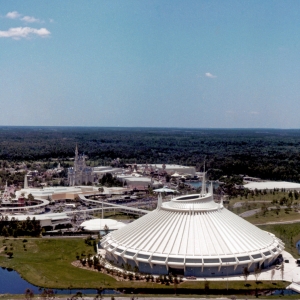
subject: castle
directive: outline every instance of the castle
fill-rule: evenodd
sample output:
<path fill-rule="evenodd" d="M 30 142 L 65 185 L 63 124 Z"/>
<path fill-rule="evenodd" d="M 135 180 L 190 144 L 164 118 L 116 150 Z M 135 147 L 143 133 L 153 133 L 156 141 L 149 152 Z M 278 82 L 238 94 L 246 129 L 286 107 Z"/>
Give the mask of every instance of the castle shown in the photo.
<path fill-rule="evenodd" d="M 78 148 L 76 144 L 75 154 L 74 165 L 74 167 L 72 167 L 68 168 L 68 182 L 69 186 L 73 186 L 78 185 L 92 183 L 94 180 L 93 168 L 91 167 L 86 166 L 85 158 L 85 154 L 79 155 L 78 152 Z"/>

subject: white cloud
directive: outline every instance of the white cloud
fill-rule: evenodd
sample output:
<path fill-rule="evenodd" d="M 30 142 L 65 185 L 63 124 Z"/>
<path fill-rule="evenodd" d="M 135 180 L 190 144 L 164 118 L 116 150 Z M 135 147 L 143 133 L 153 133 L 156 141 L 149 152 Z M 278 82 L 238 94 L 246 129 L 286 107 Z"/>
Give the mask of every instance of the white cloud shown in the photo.
<path fill-rule="evenodd" d="M 12 38 L 18 40 L 22 38 L 27 38 L 35 35 L 41 37 L 46 37 L 50 35 L 51 33 L 46 28 L 34 29 L 36 28 L 26 27 L 17 27 L 15 28 L 10 28 L 9 30 L 5 31 L 0 31 L 0 38 Z"/>
<path fill-rule="evenodd" d="M 6 15 L 7 18 L 12 19 L 16 19 L 20 17 L 22 15 L 20 14 L 16 11 L 11 11 L 13 12 L 8 12 Z"/>
<path fill-rule="evenodd" d="M 11 11 L 13 12 L 9 12 L 6 14 L 6 18 L 13 19 L 17 19 L 22 21 L 26 23 L 43 23 L 43 21 L 32 16 L 24 16 L 16 11 Z"/>
<path fill-rule="evenodd" d="M 249 114 L 254 115 L 258 115 L 260 113 L 256 111 L 250 111 Z"/>
<path fill-rule="evenodd" d="M 23 16 L 25 17 L 21 18 L 21 20 L 27 23 L 36 23 L 34 22 L 39 23 L 42 22 L 38 19 L 31 16 Z"/>
<path fill-rule="evenodd" d="M 204 74 L 206 75 L 205 76 L 209 78 L 214 78 L 218 77 L 208 72 Z"/>

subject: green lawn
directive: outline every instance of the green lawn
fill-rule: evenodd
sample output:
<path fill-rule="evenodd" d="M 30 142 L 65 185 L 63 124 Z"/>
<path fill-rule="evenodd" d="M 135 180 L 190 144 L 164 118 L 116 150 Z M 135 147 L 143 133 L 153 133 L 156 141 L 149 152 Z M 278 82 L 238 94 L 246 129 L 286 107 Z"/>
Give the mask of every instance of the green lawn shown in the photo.
<path fill-rule="evenodd" d="M 267 193 L 262 195 L 262 194 L 255 195 L 252 197 L 249 193 L 247 199 L 243 196 L 244 197 L 237 196 L 239 197 L 231 198 L 230 200 L 230 204 L 241 201 L 251 201 L 262 200 L 271 201 L 275 200 L 279 201 L 282 197 L 284 197 L 288 198 L 288 192 L 275 192 L 275 194 L 268 192 Z"/>
<path fill-rule="evenodd" d="M 285 243 L 285 250 L 293 255 L 293 257 L 297 258 L 299 256 L 296 248 L 296 244 L 299 239 L 300 241 L 300 226 L 299 222 L 294 224 L 281 224 L 267 225 L 263 225 L 257 226 L 260 228 L 274 234 L 279 238 Z"/>
<path fill-rule="evenodd" d="M 287 212 L 283 209 L 281 209 L 278 214 L 274 211 L 276 210 L 269 211 L 264 215 L 260 212 L 255 215 L 246 218 L 244 219 L 254 224 L 261 224 L 271 222 L 277 222 L 294 221 L 299 220 L 300 223 L 300 213 L 292 210 Z M 300 226 L 299 223 L 298 226 Z"/>
<path fill-rule="evenodd" d="M 102 285 L 111 286 L 115 281 L 113 278 L 97 272 L 88 271 L 72 266 L 71 262 L 76 260 L 76 252 L 80 254 L 84 251 L 87 253 L 94 253 L 93 247 L 85 244 L 83 239 L 28 239 L 28 243 L 23 243 L 21 239 L 7 239 L 4 244 L 10 248 L 12 243 L 14 256 L 10 260 L 4 253 L 0 253 L 0 265 L 6 267 L 12 268 L 19 272 L 23 278 L 32 283 L 39 286 L 56 288 L 81 287 L 83 288 L 92 287 L 96 288 Z M 0 239 L 0 246 L 3 246 L 3 239 Z M 27 251 L 24 250 L 23 245 L 26 244 Z"/>

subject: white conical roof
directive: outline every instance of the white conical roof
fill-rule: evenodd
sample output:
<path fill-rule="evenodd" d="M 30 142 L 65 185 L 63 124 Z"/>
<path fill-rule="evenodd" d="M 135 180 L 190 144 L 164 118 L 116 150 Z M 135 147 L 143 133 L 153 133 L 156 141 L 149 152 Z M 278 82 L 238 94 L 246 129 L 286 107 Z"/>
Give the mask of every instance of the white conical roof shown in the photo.
<path fill-rule="evenodd" d="M 274 258 L 284 249 L 283 243 L 272 234 L 262 230 L 226 209 L 222 204 L 214 203 L 212 193 L 201 195 L 196 194 L 177 197 L 168 202 L 158 205 L 157 209 L 122 228 L 106 236 L 101 243 L 103 247 L 115 256 L 119 255 L 126 258 L 132 258 L 137 261 L 146 261 L 150 262 L 162 261 L 166 264 L 175 259 L 177 264 L 186 264 L 190 262 L 222 265 L 225 262 L 238 263 L 242 261 L 249 263 L 256 261 L 261 263 L 265 260 Z"/>

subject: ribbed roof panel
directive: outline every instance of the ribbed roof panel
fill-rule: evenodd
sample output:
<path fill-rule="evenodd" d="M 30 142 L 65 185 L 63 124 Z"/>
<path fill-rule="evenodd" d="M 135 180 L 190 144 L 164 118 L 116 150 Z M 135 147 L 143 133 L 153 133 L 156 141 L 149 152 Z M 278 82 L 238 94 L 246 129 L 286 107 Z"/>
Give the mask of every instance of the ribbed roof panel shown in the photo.
<path fill-rule="evenodd" d="M 221 257 L 249 255 L 251 253 L 262 253 L 274 248 L 281 242 L 276 237 L 262 230 L 226 209 L 221 205 L 214 202 L 211 194 L 207 194 L 206 197 L 200 197 L 196 195 L 187 196 L 183 196 L 173 199 L 169 202 L 161 204 L 162 206 L 135 221 L 120 229 L 111 233 L 105 237 L 102 243 L 106 245 L 114 243 L 120 247 L 136 252 L 149 253 L 149 255 L 161 255 L 167 257 L 170 255 L 174 257 L 178 256 L 183 257 L 187 256 L 196 258 L 203 257 Z"/>

